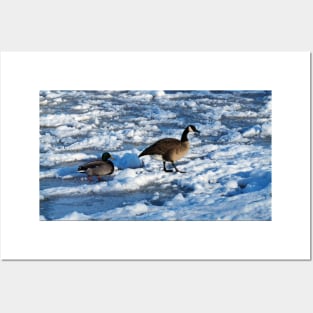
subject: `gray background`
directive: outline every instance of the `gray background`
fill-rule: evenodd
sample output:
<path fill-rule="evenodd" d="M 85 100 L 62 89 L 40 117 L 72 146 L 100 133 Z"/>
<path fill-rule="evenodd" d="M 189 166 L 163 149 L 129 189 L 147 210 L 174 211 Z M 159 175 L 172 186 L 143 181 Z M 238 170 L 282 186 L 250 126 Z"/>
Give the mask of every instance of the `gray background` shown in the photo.
<path fill-rule="evenodd" d="M 25 261 L 0 261 L 0 312 L 173 312 L 312 312 L 313 262 L 289 261 L 196 261 L 190 262 L 156 261 L 87 261 Z M 0 6 L 0 51 L 91 51 L 100 50 L 113 51 L 148 50 L 218 51 L 313 51 L 313 22 L 310 1 L 224 1 L 169 1 L 133 1 L 93 1 L 38 1 L 4 0 Z"/>

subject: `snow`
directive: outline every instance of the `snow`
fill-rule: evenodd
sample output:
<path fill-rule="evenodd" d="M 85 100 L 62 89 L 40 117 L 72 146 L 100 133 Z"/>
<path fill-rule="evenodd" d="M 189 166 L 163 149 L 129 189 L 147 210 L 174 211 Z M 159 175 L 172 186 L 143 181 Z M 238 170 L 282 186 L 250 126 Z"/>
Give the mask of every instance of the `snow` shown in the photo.
<path fill-rule="evenodd" d="M 272 220 L 271 208 L 271 92 L 267 91 L 145 91 L 40 91 L 40 220 Z M 189 153 L 176 163 L 177 167 L 187 173 L 164 173 L 162 163 L 149 156 L 137 157 L 149 145 L 162 138 L 169 137 L 180 139 L 183 129 L 190 124 L 195 125 L 200 131 L 200 137 L 193 134 L 188 135 L 191 147 Z M 114 174 L 102 178 L 100 182 L 96 179 L 89 182 L 84 174 L 77 172 L 78 166 L 88 161 L 99 159 L 104 151 L 110 151 L 115 168 Z M 172 165 L 167 163 L 168 169 Z"/>
<path fill-rule="evenodd" d="M 265 136 L 271 136 L 272 134 L 272 129 L 271 122 L 267 122 L 263 124 L 262 127 L 262 135 Z"/>
<path fill-rule="evenodd" d="M 85 159 L 92 158 L 96 159 L 97 155 L 89 155 L 85 153 L 54 153 L 50 151 L 50 152 L 45 153 L 41 153 L 40 158 L 40 165 L 43 166 L 51 166 L 66 162 L 70 162 L 83 160 Z"/>
<path fill-rule="evenodd" d="M 60 220 L 71 221 L 85 221 L 90 219 L 89 216 L 82 213 L 80 213 L 75 211 L 71 213 L 66 215 L 62 218 L 58 219 Z"/>
<path fill-rule="evenodd" d="M 226 135 L 222 136 L 218 139 L 218 143 L 222 143 L 239 142 L 245 142 L 245 140 L 241 134 L 241 133 L 235 130 L 234 131 L 230 130 Z"/>

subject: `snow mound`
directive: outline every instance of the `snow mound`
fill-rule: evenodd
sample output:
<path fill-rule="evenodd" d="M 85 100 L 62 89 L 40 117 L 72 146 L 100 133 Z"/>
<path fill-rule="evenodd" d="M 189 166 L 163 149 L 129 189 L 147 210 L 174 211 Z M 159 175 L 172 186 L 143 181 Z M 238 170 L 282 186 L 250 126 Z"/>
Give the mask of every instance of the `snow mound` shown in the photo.
<path fill-rule="evenodd" d="M 131 168 L 133 169 L 142 167 L 142 163 L 137 154 L 133 153 L 125 153 L 122 157 L 116 156 L 114 156 L 114 160 L 113 161 L 115 165 L 116 166 L 120 169 L 122 170 L 124 169 Z"/>

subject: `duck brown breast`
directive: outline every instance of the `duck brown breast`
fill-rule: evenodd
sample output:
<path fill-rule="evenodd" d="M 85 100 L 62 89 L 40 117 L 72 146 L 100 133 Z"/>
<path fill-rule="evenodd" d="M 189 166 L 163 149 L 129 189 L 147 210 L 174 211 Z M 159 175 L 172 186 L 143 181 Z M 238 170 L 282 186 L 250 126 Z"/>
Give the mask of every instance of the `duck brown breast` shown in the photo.
<path fill-rule="evenodd" d="M 114 170 L 114 165 L 109 160 L 108 163 L 104 163 L 96 167 L 90 168 L 89 167 L 86 171 L 87 175 L 92 176 L 103 176 L 112 174 Z"/>

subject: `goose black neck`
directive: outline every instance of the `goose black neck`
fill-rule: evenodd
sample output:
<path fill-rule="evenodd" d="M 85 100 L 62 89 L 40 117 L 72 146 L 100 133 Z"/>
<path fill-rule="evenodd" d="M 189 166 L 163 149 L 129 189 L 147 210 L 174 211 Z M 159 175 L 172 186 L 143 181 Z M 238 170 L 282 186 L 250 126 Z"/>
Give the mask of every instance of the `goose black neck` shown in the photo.
<path fill-rule="evenodd" d="M 187 136 L 189 132 L 188 127 L 184 130 L 184 131 L 181 138 L 181 142 L 185 142 L 189 140 L 188 139 Z"/>

